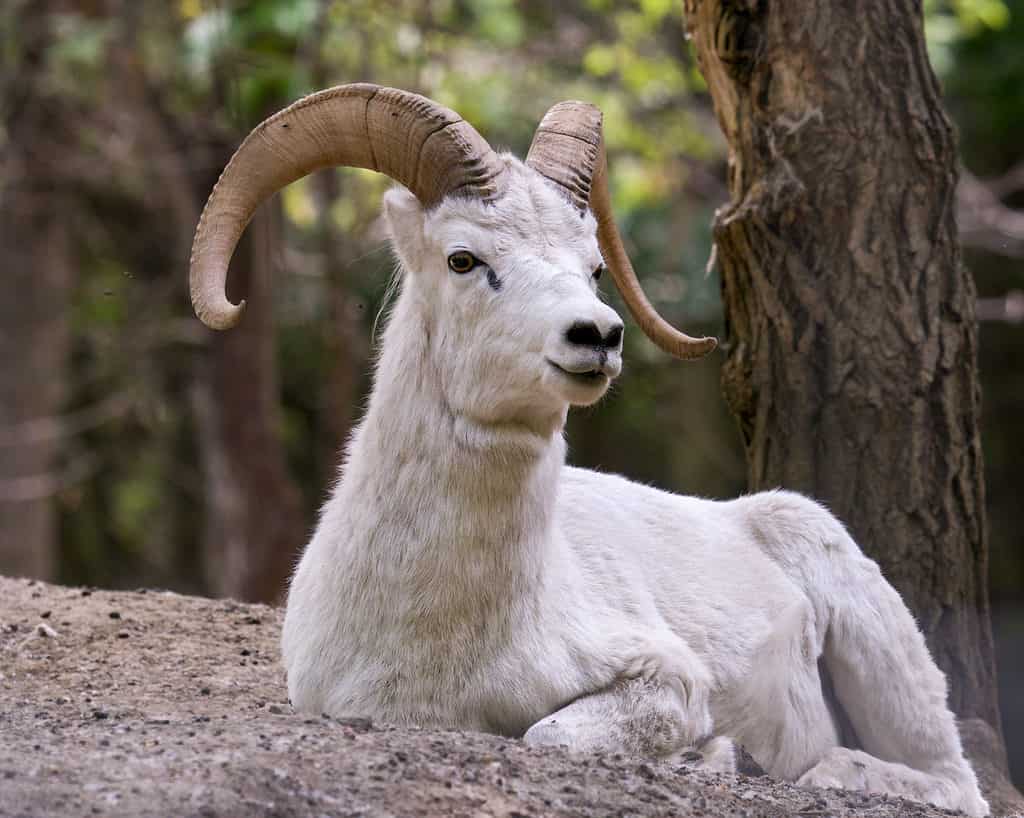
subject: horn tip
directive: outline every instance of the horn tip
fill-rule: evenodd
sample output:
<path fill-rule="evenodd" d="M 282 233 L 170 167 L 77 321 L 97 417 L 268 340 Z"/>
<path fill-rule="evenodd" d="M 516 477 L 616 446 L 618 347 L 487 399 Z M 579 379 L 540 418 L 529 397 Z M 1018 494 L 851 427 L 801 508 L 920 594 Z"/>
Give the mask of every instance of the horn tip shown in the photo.
<path fill-rule="evenodd" d="M 693 360 L 701 358 L 707 355 L 718 347 L 718 340 L 714 337 L 705 337 L 700 339 L 687 338 L 684 342 L 680 342 L 674 351 L 675 357 L 686 360 Z"/>
<path fill-rule="evenodd" d="M 239 323 L 247 302 L 243 299 L 236 305 L 224 299 L 220 304 L 195 304 L 196 314 L 205 325 L 212 329 L 219 330 L 228 330 Z"/>
<path fill-rule="evenodd" d="M 714 352 L 718 345 L 718 339 L 709 336 L 708 338 L 697 338 L 687 346 L 686 353 L 686 357 L 691 358 L 701 358 L 710 352 Z"/>

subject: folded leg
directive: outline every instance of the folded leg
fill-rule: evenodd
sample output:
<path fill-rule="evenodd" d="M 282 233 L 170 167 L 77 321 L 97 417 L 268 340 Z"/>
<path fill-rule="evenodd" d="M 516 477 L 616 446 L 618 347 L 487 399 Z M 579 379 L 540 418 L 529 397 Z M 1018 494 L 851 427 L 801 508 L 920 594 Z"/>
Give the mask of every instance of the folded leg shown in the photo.
<path fill-rule="evenodd" d="M 706 697 L 699 696 L 699 704 L 680 696 L 680 687 L 638 677 L 619 683 L 604 691 L 581 697 L 533 725 L 525 734 L 524 741 L 535 746 L 563 746 L 575 752 L 619 754 L 663 762 L 679 762 L 720 772 L 737 772 L 737 761 L 741 756 L 729 738 L 722 736 L 711 738 L 707 735 L 711 725 Z"/>
<path fill-rule="evenodd" d="M 961 810 L 972 816 L 988 815 L 987 805 L 980 798 L 974 797 L 973 776 L 971 781 L 961 780 L 964 772 L 956 765 L 950 765 L 948 769 L 928 772 L 913 769 L 903 764 L 883 761 L 862 751 L 836 747 L 829 751 L 823 759 L 800 777 L 797 783 L 804 786 L 830 787 L 886 793 L 933 804 L 942 808 Z"/>

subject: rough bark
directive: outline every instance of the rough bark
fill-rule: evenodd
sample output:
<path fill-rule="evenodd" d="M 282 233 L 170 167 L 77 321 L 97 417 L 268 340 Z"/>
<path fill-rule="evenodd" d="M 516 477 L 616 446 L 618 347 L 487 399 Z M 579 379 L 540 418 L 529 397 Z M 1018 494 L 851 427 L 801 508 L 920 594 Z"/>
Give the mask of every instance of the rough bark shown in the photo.
<path fill-rule="evenodd" d="M 962 719 L 979 718 L 1000 732 L 987 587 L 987 559 L 973 283 L 961 260 L 955 225 L 956 145 L 925 50 L 920 5 L 912 0 L 871 0 L 865 3 L 773 3 L 768 0 L 685 0 L 687 26 L 730 148 L 729 183 L 731 202 L 716 214 L 714 228 L 727 320 L 727 358 L 722 383 L 747 447 L 751 490 L 781 486 L 814 495 L 832 508 L 903 595 L 924 631 L 933 654 L 950 679 L 950 706 Z"/>
<path fill-rule="evenodd" d="M 69 300 L 73 266 L 66 198 L 53 172 L 63 150 L 51 124 L 61 116 L 61 100 L 46 94 L 45 50 L 52 39 L 49 21 L 52 4 L 41 2 L 23 8 L 17 27 L 23 57 L 9 80 L 3 107 L 8 132 L 0 135 L 0 250 L 6 294 L 0 299 L 0 572 L 51 579 L 56 570 L 56 510 L 53 497 L 61 487 L 57 458 L 61 434 L 60 414 L 65 399 L 65 368 L 69 347 Z"/>

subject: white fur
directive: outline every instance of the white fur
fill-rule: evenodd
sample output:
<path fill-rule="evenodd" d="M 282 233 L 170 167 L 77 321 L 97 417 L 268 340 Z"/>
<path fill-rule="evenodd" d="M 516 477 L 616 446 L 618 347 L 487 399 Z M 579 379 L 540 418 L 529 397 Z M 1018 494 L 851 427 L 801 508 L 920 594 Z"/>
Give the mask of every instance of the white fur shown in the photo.
<path fill-rule="evenodd" d="M 591 273 L 600 262 L 593 218 L 580 216 L 539 176 L 508 156 L 511 190 L 493 205 L 451 197 L 427 213 L 404 189 L 388 193 L 385 210 L 406 276 L 385 333 L 369 408 L 349 444 L 345 464 L 291 585 L 282 643 L 290 696 L 299 711 L 368 716 L 392 723 L 489 731 L 579 749 L 668 756 L 703 742 L 713 747 L 718 768 L 726 741 L 705 742 L 710 735 L 732 738 L 772 775 L 811 784 L 882 790 L 981 815 L 987 812 L 946 702 L 946 685 L 904 603 L 831 514 L 808 498 L 774 491 L 722 503 L 670 494 L 616 476 L 567 467 L 562 433 L 568 406 L 598 401 L 608 382 L 577 383 L 552 364 L 577 372 L 601 365 L 613 377 L 620 366 L 618 349 L 604 356 L 566 343 L 563 333 L 575 321 L 594 321 L 604 332 L 619 319 L 596 295 Z M 864 752 L 844 750 L 818 674 L 823 661 Z M 497 292 L 481 268 L 460 276 L 447 270 L 447 256 L 465 248 L 490 265 L 501 282 Z"/>

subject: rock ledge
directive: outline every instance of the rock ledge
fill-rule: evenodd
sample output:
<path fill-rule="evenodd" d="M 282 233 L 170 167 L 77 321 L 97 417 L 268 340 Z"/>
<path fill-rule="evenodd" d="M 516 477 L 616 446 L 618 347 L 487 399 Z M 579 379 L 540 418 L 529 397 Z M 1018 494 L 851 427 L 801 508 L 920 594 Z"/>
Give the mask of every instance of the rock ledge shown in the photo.
<path fill-rule="evenodd" d="M 614 757 L 580 758 L 487 735 L 392 728 L 358 720 L 311 719 L 291 711 L 277 654 L 281 612 L 272 608 L 156 592 L 93 591 L 0 578 L 0 816 L 451 816 L 806 816 L 934 817 L 951 813 L 897 799 L 847 792 L 806 790 L 761 778 L 722 776 L 684 770 L 673 773 Z"/>

